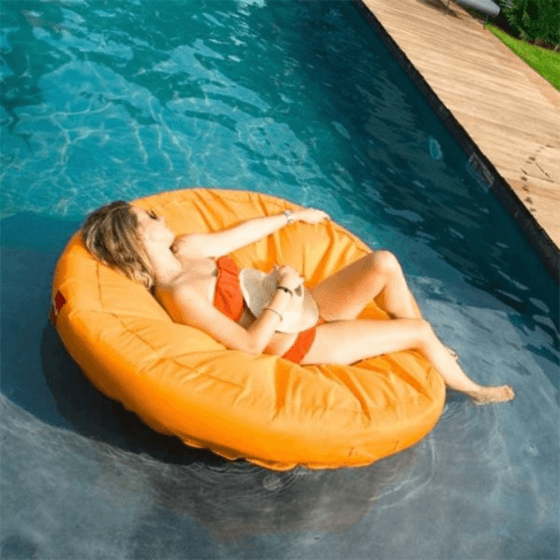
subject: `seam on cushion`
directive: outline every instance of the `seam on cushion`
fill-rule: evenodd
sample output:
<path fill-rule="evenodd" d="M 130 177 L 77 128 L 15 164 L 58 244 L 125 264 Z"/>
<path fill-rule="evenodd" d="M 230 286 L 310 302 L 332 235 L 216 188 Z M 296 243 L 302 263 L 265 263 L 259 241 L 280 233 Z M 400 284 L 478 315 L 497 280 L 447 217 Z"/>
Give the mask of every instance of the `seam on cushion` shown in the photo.
<path fill-rule="evenodd" d="M 100 263 L 96 262 L 96 267 L 97 265 L 96 271 L 99 300 L 101 304 L 101 309 L 103 313 L 107 313 L 118 321 L 126 333 L 131 334 L 139 340 L 154 352 L 157 352 L 157 349 L 135 331 L 126 326 L 123 320 L 120 316 L 112 312 L 106 311 L 102 296 L 102 291 L 100 277 Z M 151 366 L 156 366 L 158 361 L 167 360 L 180 368 L 183 368 L 190 373 L 197 373 L 198 376 L 202 375 L 206 375 L 199 372 L 198 370 L 185 365 L 177 361 L 175 356 L 173 357 L 167 356 L 165 357 L 159 357 L 155 359 L 155 363 Z M 136 373 L 141 376 L 144 368 L 139 368 Z M 215 380 L 227 384 L 231 384 L 231 382 L 224 381 L 216 378 Z M 243 388 L 243 385 L 234 385 L 238 387 Z M 184 356 L 189 354 L 180 354 Z"/>
<path fill-rule="evenodd" d="M 357 383 L 350 379 L 350 375 L 343 370 L 339 374 L 340 377 L 344 377 L 345 381 L 341 384 L 346 388 L 358 403 L 358 405 L 368 420 L 371 420 L 371 416 L 369 412 L 369 408 L 365 398 L 360 394 Z M 367 393 L 367 390 L 366 392 L 362 386 L 362 390 Z"/>
<path fill-rule="evenodd" d="M 361 410 L 349 409 L 338 407 L 326 407 L 323 405 L 317 405 L 315 406 L 307 406 L 306 409 L 312 411 L 313 413 L 317 411 L 325 412 L 325 411 L 356 415 L 362 417 L 366 416 L 371 423 L 371 417 L 364 414 Z M 201 373 L 195 369 L 178 362 L 173 358 L 169 357 L 164 358 L 164 360 L 168 360 L 191 373 L 196 373 L 200 376 L 203 376 L 211 378 L 218 382 L 230 385 L 233 383 L 221 379 L 215 378 L 210 375 Z M 156 349 L 136 332 L 125 326 L 121 318 L 113 313 L 105 312 L 117 319 L 118 321 L 126 332 L 133 335 L 152 350 Z M 284 408 L 285 407 L 280 408 L 276 407 L 276 411 L 271 418 L 272 421 L 277 417 Z M 236 385 L 234 386 L 243 388 L 243 385 Z M 137 374 L 140 374 L 141 369 Z"/>
<path fill-rule="evenodd" d="M 101 305 L 101 309 L 104 311 L 105 308 L 102 297 L 102 292 L 100 276 L 100 265 L 99 261 L 96 260 L 96 274 L 98 290 L 98 295 L 99 301 Z"/>
<path fill-rule="evenodd" d="M 361 416 L 366 418 L 370 422 L 373 420 L 370 414 L 365 413 L 363 406 L 360 406 L 360 410 L 350 409 L 338 407 L 326 407 L 323 405 L 316 405 L 314 406 L 307 406 L 306 409 L 315 412 L 319 410 L 324 412 L 325 411 L 335 411 L 353 414 Z M 275 406 L 276 410 L 271 420 L 275 419 L 285 407 L 284 405 L 280 406 Z M 431 401 L 434 400 L 424 391 L 419 391 L 419 393 L 426 397 Z M 353 396 L 355 394 L 349 390 L 349 391 Z M 343 385 L 349 389 L 347 385 L 343 384 Z M 359 403 L 360 403 L 360 399 L 356 399 Z"/>
<path fill-rule="evenodd" d="M 156 352 L 157 350 L 135 331 L 126 326 L 120 316 L 112 312 L 107 311 L 104 304 L 103 300 L 101 284 L 100 277 L 100 263 L 96 261 L 96 271 L 99 300 L 101 305 L 101 309 L 103 313 L 107 313 L 114 318 L 119 322 L 126 333 L 134 335 L 138 339 L 151 349 L 152 351 Z M 183 367 L 187 369 L 191 372 L 196 371 L 178 362 L 172 357 L 166 357 L 165 359 L 169 360 L 173 363 L 180 367 Z M 160 361 L 163 358 L 159 358 Z M 140 370 L 136 373 L 138 373 L 142 370 Z"/>
<path fill-rule="evenodd" d="M 221 379 L 214 376 L 213 375 L 204 373 L 205 374 L 200 374 L 200 375 L 213 380 L 230 385 L 232 385 L 241 389 L 247 388 L 245 387 L 247 386 L 237 383 Z"/>
<path fill-rule="evenodd" d="M 430 398 L 430 394 L 426 385 L 422 384 L 422 382 L 418 380 L 404 367 L 397 362 L 395 358 L 389 354 L 384 357 L 390 362 L 392 371 L 396 370 L 400 378 L 405 382 L 413 389 L 417 391 L 417 393 L 431 400 Z"/>
<path fill-rule="evenodd" d="M 210 374 L 200 372 L 196 369 L 185 365 L 177 361 L 175 356 L 171 357 L 167 356 L 157 358 L 155 363 L 152 367 L 157 365 L 157 362 L 168 360 L 177 366 L 186 370 L 191 373 L 197 373 L 199 377 L 202 376 L 207 377 L 221 383 L 229 385 L 233 385 L 242 389 L 245 388 L 245 385 L 239 384 L 226 380 L 215 377 Z M 104 311 L 116 319 L 120 323 L 124 330 L 126 332 L 133 335 L 152 350 L 157 353 L 157 349 L 136 332 L 137 331 L 132 330 L 126 326 L 121 318 L 115 313 Z M 142 370 L 138 370 L 137 374 L 141 374 Z M 189 354 L 180 354 L 184 356 Z"/>
<path fill-rule="evenodd" d="M 103 312 L 108 314 L 117 320 L 121 325 L 125 332 L 132 335 L 146 345 L 150 349 L 155 352 L 158 350 L 153 346 L 140 335 L 136 331 L 132 330 L 126 326 L 121 318 L 116 314 L 112 312 L 105 311 Z M 197 370 L 185 365 L 180 363 L 173 358 L 175 357 L 163 357 L 165 358 L 158 357 L 155 361 L 168 360 L 180 367 L 186 369 L 190 372 L 197 372 Z M 136 372 L 141 375 L 141 368 Z"/>
<path fill-rule="evenodd" d="M 313 412 L 314 413 L 318 411 L 323 412 L 327 411 L 332 412 L 337 412 L 341 413 L 357 415 L 361 417 L 365 416 L 361 410 L 349 409 L 338 407 L 326 407 L 323 405 L 316 405 L 314 406 L 306 406 L 305 409 Z M 271 421 L 275 419 L 280 413 L 284 408 L 284 407 L 279 408 L 277 406 L 274 414 L 271 418 Z M 367 418 L 371 423 L 371 417 L 368 416 Z"/>

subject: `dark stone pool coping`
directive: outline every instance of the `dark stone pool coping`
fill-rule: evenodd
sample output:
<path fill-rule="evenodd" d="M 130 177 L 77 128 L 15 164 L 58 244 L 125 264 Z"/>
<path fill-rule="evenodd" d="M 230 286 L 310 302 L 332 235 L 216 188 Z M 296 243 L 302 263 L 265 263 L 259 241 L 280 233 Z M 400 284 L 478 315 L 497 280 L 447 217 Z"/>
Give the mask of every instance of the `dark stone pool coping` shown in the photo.
<path fill-rule="evenodd" d="M 352 0 L 367 21 L 378 33 L 380 37 L 391 53 L 426 98 L 436 113 L 441 119 L 470 158 L 475 158 L 486 168 L 484 173 L 490 175 L 489 188 L 503 205 L 535 251 L 554 280 L 560 285 L 560 252 L 548 234 L 537 221 L 504 178 L 499 173 L 493 164 L 482 152 L 457 119 L 445 106 L 422 75 L 415 67 L 409 59 L 368 7 L 362 0 Z"/>

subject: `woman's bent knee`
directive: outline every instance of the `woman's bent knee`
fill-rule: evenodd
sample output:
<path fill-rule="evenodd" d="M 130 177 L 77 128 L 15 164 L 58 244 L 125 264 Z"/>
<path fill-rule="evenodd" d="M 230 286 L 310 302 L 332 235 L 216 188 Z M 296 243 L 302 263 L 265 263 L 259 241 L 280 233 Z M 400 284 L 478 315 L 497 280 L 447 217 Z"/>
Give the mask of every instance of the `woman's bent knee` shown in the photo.
<path fill-rule="evenodd" d="M 383 272 L 388 274 L 401 271 L 400 263 L 397 258 L 392 252 L 385 250 L 380 250 L 372 253 L 371 258 L 371 262 L 372 266 Z"/>

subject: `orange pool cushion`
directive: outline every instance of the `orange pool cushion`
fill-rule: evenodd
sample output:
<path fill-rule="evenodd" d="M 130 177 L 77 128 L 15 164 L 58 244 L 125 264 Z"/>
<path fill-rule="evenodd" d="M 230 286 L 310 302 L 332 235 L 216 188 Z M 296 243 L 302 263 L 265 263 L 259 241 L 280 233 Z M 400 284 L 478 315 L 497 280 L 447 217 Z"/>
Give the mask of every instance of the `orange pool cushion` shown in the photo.
<path fill-rule="evenodd" d="M 57 264 L 52 289 L 53 301 L 65 302 L 52 311 L 61 340 L 91 382 L 107 396 L 118 401 L 158 432 L 176 436 L 190 446 L 207 448 L 228 459 L 242 458 L 272 470 L 287 470 L 299 465 L 315 469 L 366 465 L 414 445 L 432 429 L 442 412 L 445 391 L 442 379 L 429 362 L 413 350 L 370 359 L 350 366 L 330 365 L 302 366 L 273 355 L 251 355 L 227 348 L 200 330 L 174 322 L 146 289 L 94 259 L 86 249 L 78 232 L 69 242 Z M 332 221 L 315 225 L 296 223 L 230 255 L 239 266 L 268 270 L 276 263 L 289 264 L 300 270 L 310 287 L 371 251 L 359 239 Z M 270 215 L 298 207 L 282 199 L 258 193 L 226 190 L 190 189 L 154 195 L 134 202 L 165 217 L 174 233 L 217 231 L 257 216 Z M 374 320 L 388 317 L 373 301 L 360 316 Z"/>

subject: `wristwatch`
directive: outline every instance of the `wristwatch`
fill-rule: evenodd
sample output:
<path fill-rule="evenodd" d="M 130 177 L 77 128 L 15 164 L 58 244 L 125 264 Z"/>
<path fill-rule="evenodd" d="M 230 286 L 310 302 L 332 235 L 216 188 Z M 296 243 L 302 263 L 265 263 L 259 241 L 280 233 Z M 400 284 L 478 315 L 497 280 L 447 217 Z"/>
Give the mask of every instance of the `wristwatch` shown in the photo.
<path fill-rule="evenodd" d="M 285 210 L 283 213 L 287 220 L 287 224 L 290 224 L 295 221 L 295 219 L 291 210 Z"/>

